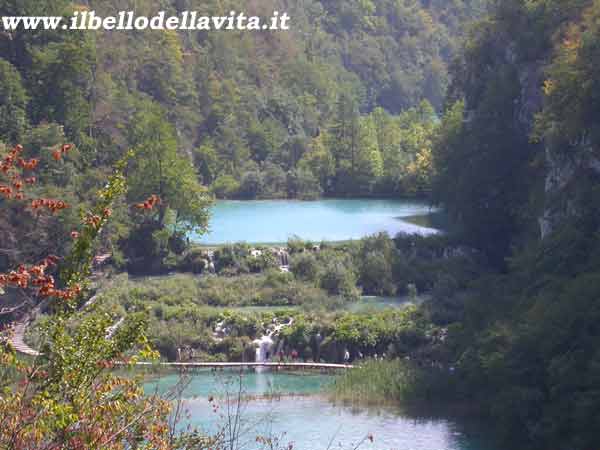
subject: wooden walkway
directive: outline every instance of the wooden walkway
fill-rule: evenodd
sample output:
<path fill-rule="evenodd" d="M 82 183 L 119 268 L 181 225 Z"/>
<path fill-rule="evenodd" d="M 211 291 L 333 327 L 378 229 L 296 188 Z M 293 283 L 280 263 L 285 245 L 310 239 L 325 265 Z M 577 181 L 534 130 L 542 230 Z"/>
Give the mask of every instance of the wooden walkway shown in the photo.
<path fill-rule="evenodd" d="M 175 368 L 179 367 L 184 368 L 234 368 L 257 367 L 280 368 L 290 369 L 295 368 L 302 369 L 351 369 L 355 366 L 347 364 L 321 363 L 283 362 L 160 362 L 156 363 L 150 362 L 137 362 L 136 366 L 150 366 L 171 367 Z"/>
<path fill-rule="evenodd" d="M 13 332 L 8 341 L 18 353 L 34 357 L 41 356 L 40 352 L 32 348 L 25 342 L 24 337 L 26 329 L 32 320 L 41 310 L 41 303 L 31 311 L 25 314 L 25 316 L 18 320 L 12 323 Z M 112 257 L 111 253 L 95 256 L 92 263 L 96 266 L 104 264 L 108 258 Z M 83 305 L 82 309 L 89 307 L 95 302 L 99 295 L 95 294 Z M 98 279 L 101 275 L 101 273 L 94 271 L 91 278 L 93 285 L 97 283 Z"/>
<path fill-rule="evenodd" d="M 25 331 L 30 319 L 30 315 L 27 315 L 19 321 L 13 324 L 13 333 L 9 340 L 9 341 L 17 352 L 22 353 L 22 354 L 35 357 L 40 355 L 40 352 L 32 348 L 25 343 L 24 339 Z"/>

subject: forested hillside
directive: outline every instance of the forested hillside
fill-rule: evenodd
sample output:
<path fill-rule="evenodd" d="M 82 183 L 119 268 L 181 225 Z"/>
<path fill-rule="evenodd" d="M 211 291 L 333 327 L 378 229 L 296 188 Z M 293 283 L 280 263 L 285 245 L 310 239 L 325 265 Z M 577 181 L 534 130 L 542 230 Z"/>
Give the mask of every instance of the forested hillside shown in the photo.
<path fill-rule="evenodd" d="M 264 1 L 243 3 L 232 1 L 103 1 L 73 2 L 65 0 L 23 1 L 1 0 L 0 15 L 72 14 L 73 10 L 95 10 L 100 17 L 128 9 L 149 17 L 161 10 L 173 15 L 185 10 L 206 14 L 228 14 L 231 9 L 268 16 L 275 10 L 287 11 L 293 19 L 291 32 L 211 32 L 193 31 L 79 32 L 19 31 L 0 33 L 0 142 L 10 145 L 21 143 L 52 168 L 41 175 L 39 187 L 45 194 L 86 201 L 106 177 L 108 169 L 131 147 L 140 151 L 130 168 L 133 182 L 128 201 L 140 201 L 162 188 L 166 207 L 153 224 L 124 209 L 115 213 L 116 225 L 106 233 L 105 247 L 118 253 L 117 242 L 128 258 L 141 258 L 135 246 L 149 238 L 155 243 L 145 256 L 164 256 L 180 242 L 186 227 L 175 226 L 176 236 L 157 233 L 168 222 L 200 228 L 206 224 L 191 198 L 216 196 L 243 198 L 313 198 L 323 195 L 421 195 L 430 188 L 431 136 L 449 81 L 448 66 L 460 42 L 465 24 L 480 13 L 480 1 L 320 1 Z M 13 215 L 2 214 L 0 247 L 11 248 L 30 231 L 31 220 L 15 210 Z M 66 244 L 63 240 L 75 221 L 76 212 L 54 224 L 56 235 L 41 240 L 56 251 Z M 66 162 L 52 160 L 52 147 L 67 140 L 77 146 Z M 169 161 L 170 167 L 159 174 L 158 161 Z M 12 205 L 3 200 L 0 206 L 6 212 Z"/>
<path fill-rule="evenodd" d="M 600 354 L 598 350 L 600 331 L 600 262 L 598 258 L 600 219 L 600 161 L 598 125 L 600 74 L 600 3 L 596 0 L 551 0 L 536 2 L 509 0 L 498 2 L 491 16 L 477 25 L 466 45 L 464 55 L 457 67 L 449 106 L 433 150 L 437 175 L 433 194 L 464 229 L 463 239 L 486 253 L 497 268 L 496 274 L 477 279 L 467 293 L 456 291 L 435 306 L 442 309 L 462 305 L 464 315 L 460 321 L 449 320 L 451 354 L 463 373 L 456 393 L 480 405 L 510 440 L 526 439 L 527 445 L 542 449 L 597 449 L 600 412 Z"/>
<path fill-rule="evenodd" d="M 86 256 L 109 252 L 114 267 L 148 274 L 180 269 L 200 273 L 207 267 L 204 250 L 189 250 L 188 232 L 207 228 L 207 205 L 215 198 L 315 198 L 321 196 L 427 196 L 447 212 L 457 233 L 426 238 L 375 236 L 340 246 L 288 242 L 292 262 L 283 273 L 274 257 L 247 245 L 224 246 L 215 252 L 215 276 L 197 282 L 183 277 L 138 289 L 123 277 L 109 306 L 121 312 L 139 305 L 129 302 L 131 289 L 152 307 L 154 342 L 173 359 L 181 342 L 204 345 L 221 313 L 197 309 L 209 306 L 296 306 L 330 308 L 331 317 L 316 308 L 286 331 L 293 344 L 310 348 L 327 331 L 332 355 L 386 355 L 395 359 L 375 385 L 372 374 L 390 361 L 377 360 L 346 386 L 374 385 L 372 393 L 384 387 L 382 398 L 413 391 L 430 406 L 444 400 L 490 420 L 513 448 L 588 450 L 600 448 L 600 383 L 600 0 L 332 0 L 264 1 L 138 0 L 134 1 L 0 0 L 0 15 L 70 14 L 74 9 L 93 9 L 101 15 L 130 8 L 138 15 L 193 10 L 209 15 L 237 10 L 268 16 L 274 10 L 287 11 L 292 18 L 290 33 L 276 32 L 0 32 L 0 135 L 3 173 L 20 173 L 41 163 L 29 190 L 39 199 L 61 199 L 82 209 L 64 208 L 63 215 L 40 214 L 21 202 L 21 178 L 10 178 L 0 197 L 0 273 L 21 262 L 68 254 L 80 221 L 100 232 L 84 213 L 128 149 L 133 149 L 123 173 L 112 179 L 129 183 L 126 199 L 115 198 L 96 220 L 105 222 L 98 248 L 86 248 Z M 371 295 L 406 294 L 422 302 L 404 315 L 335 312 L 358 298 L 361 292 Z M 246 344 L 259 335 L 253 330 L 219 346 L 201 348 L 207 354 L 243 356 Z M 83 334 L 100 340 L 111 321 L 108 313 L 101 324 Z M 2 282 L 18 284 L 27 268 L 23 266 Z M 193 321 L 196 335 L 174 340 L 173 332 L 189 332 Z M 44 262 L 36 281 L 53 284 L 41 275 L 49 264 Z M 22 143 L 29 160 L 15 160 L 23 150 Z M 241 313 L 230 321 L 246 323 Z"/>

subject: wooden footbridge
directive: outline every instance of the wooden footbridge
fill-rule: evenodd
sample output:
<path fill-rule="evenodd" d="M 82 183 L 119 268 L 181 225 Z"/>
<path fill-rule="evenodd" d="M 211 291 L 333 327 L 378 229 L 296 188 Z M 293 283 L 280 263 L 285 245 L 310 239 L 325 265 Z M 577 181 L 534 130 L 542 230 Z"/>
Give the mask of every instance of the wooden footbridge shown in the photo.
<path fill-rule="evenodd" d="M 309 362 L 274 362 L 270 361 L 264 362 L 207 362 L 186 361 L 182 362 L 136 362 L 135 365 L 145 367 L 161 367 L 187 369 L 200 369 L 204 368 L 213 369 L 237 368 L 241 370 L 248 368 L 270 368 L 278 370 L 282 369 L 287 370 L 340 370 L 351 369 L 356 367 L 350 364 L 321 363 Z M 19 322 L 13 324 L 14 333 L 9 340 L 17 352 L 30 356 L 40 356 L 41 353 L 27 345 L 24 340 L 25 329 L 29 321 L 29 316 L 27 316 Z M 128 364 L 116 364 L 123 366 Z"/>
<path fill-rule="evenodd" d="M 286 369 L 313 369 L 336 370 L 351 369 L 355 366 L 348 364 L 320 363 L 302 362 L 198 362 L 190 361 L 188 362 L 139 362 L 135 363 L 136 366 L 159 367 L 182 368 L 208 368 L 213 369 L 236 368 L 244 369 L 245 368 L 263 368 Z"/>
<path fill-rule="evenodd" d="M 338 370 L 353 369 L 355 366 L 348 364 L 322 363 L 306 362 L 199 362 L 189 361 L 187 362 L 137 362 L 133 365 L 137 367 L 159 367 L 187 369 L 212 369 L 217 370 L 229 368 L 236 368 L 242 370 L 249 368 L 270 368 L 278 370 Z M 26 322 L 17 323 L 14 327 L 14 335 L 10 340 L 15 350 L 22 354 L 30 356 L 39 356 L 42 354 L 25 343 L 23 338 Z M 125 366 L 130 365 L 123 363 L 117 363 L 117 366 Z"/>

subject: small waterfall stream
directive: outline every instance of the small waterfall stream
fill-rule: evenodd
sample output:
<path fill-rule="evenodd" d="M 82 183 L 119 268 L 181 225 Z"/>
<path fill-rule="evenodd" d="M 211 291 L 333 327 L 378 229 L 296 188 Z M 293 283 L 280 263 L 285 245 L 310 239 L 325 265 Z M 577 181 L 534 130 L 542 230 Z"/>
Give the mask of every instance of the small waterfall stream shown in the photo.
<path fill-rule="evenodd" d="M 281 266 L 285 267 L 289 266 L 289 259 L 288 252 L 285 250 L 281 250 L 280 256 L 281 260 Z"/>
<path fill-rule="evenodd" d="M 287 268 L 289 265 L 289 255 L 287 249 L 283 248 L 271 248 L 270 251 L 272 255 L 274 255 L 277 260 L 278 264 L 280 268 Z"/>
<path fill-rule="evenodd" d="M 287 323 L 275 324 L 273 328 L 261 337 L 254 340 L 253 342 L 256 347 L 255 355 L 255 362 L 267 362 L 271 360 L 274 354 L 281 350 L 283 342 L 279 341 L 277 347 L 276 344 L 277 336 L 283 328 L 293 324 L 293 318 L 290 318 Z M 266 368 L 256 368 L 263 370 Z M 275 347 L 277 351 L 274 351 Z"/>
<path fill-rule="evenodd" d="M 270 335 L 265 335 L 260 338 L 255 340 L 254 343 L 257 347 L 256 348 L 256 354 L 255 352 L 256 357 L 255 362 L 266 362 L 270 360 L 272 355 L 272 350 L 274 346 L 274 342 Z"/>

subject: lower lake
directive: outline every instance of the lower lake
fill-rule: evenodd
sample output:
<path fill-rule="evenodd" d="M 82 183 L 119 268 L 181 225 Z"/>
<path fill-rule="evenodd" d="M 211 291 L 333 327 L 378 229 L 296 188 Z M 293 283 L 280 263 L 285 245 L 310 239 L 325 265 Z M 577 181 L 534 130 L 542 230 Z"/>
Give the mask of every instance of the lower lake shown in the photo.
<path fill-rule="evenodd" d="M 367 439 L 359 448 L 366 450 L 499 450 L 488 434 L 480 427 L 442 416 L 432 417 L 423 416 L 415 417 L 392 408 L 362 408 L 335 403 L 328 398 L 327 387 L 336 380 L 332 375 L 249 371 L 240 378 L 234 370 L 215 371 L 202 369 L 194 371 L 183 394 L 186 413 L 180 427 L 193 427 L 212 435 L 221 430 L 238 417 L 237 426 L 240 431 L 240 449 L 253 450 L 265 449 L 256 442 L 256 437 L 279 437 L 282 449 L 292 442 L 294 450 L 324 450 L 328 449 L 351 450 L 369 435 L 373 435 L 373 443 Z M 146 391 L 164 393 L 178 381 L 178 375 L 170 374 L 146 384 Z M 242 393 L 244 400 L 237 402 L 238 393 Z M 235 415 L 240 404 L 240 416 Z M 227 395 L 233 400 L 227 403 Z"/>
<path fill-rule="evenodd" d="M 264 450 L 255 437 L 280 438 L 280 448 L 288 448 L 289 443 L 294 450 L 356 449 L 375 450 L 499 450 L 482 427 L 470 425 L 442 414 L 415 417 L 395 408 L 366 408 L 332 402 L 328 387 L 335 382 L 335 375 L 246 371 L 241 378 L 233 371 L 194 370 L 183 393 L 186 414 L 180 426 L 196 428 L 213 435 L 225 428 L 240 404 L 239 422 L 233 418 L 241 435 L 239 449 Z M 283 200 L 253 201 L 218 201 L 212 209 L 210 232 L 202 236 L 191 236 L 196 242 L 207 245 L 241 242 L 258 244 L 285 243 L 289 238 L 296 237 L 314 242 L 358 239 L 379 232 L 386 232 L 391 236 L 401 233 L 428 235 L 438 233 L 428 219 L 436 211 L 423 202 L 405 200 L 327 199 L 307 202 Z M 351 308 L 358 310 L 400 308 L 410 303 L 409 298 L 364 297 Z M 170 374 L 146 383 L 146 391 L 164 393 L 177 383 L 178 375 Z M 244 399 L 240 402 L 236 401 L 238 393 Z M 372 435 L 374 441 L 365 438 Z"/>
<path fill-rule="evenodd" d="M 392 237 L 398 233 L 420 234 L 424 235 L 436 233 L 438 230 L 409 221 L 414 217 L 423 217 L 436 211 L 425 203 L 411 200 L 335 199 L 324 199 L 315 201 L 275 200 L 240 201 L 217 201 L 211 210 L 210 231 L 202 236 L 191 236 L 193 241 L 207 245 L 216 245 L 236 242 L 259 243 L 285 243 L 290 238 L 295 236 L 315 242 L 326 241 L 341 241 L 361 238 L 367 235 L 385 231 Z"/>

